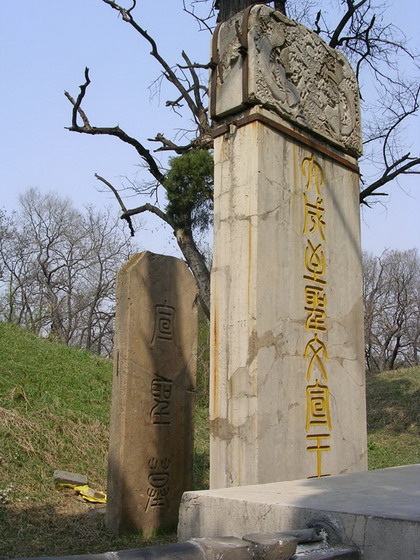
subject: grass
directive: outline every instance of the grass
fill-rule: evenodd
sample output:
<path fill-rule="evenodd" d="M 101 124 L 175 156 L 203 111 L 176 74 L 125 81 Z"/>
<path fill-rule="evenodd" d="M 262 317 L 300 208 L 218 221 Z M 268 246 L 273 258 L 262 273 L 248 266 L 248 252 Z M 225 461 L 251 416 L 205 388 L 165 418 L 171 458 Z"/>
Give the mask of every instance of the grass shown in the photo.
<path fill-rule="evenodd" d="M 71 490 L 55 488 L 51 475 L 56 468 L 87 474 L 91 486 L 99 490 L 105 490 L 112 364 L 108 360 L 41 339 L 13 325 L 0 322 L 0 560 L 15 557 L 92 553 L 131 548 L 176 541 L 174 533 L 145 541 L 140 534 L 116 538 L 106 531 L 102 509 L 82 501 Z M 420 462 L 420 367 L 369 376 L 367 380 L 368 404 L 369 468 L 378 468 Z M 199 489 L 208 487 L 208 327 L 200 320 L 195 446 L 194 487 Z"/>
<path fill-rule="evenodd" d="M 1 458 L 2 464 L 1 474 L 14 488 L 14 498 L 21 501 L 34 492 L 34 480 L 36 484 L 36 499 L 45 499 L 49 494 L 49 483 L 52 469 L 65 465 L 67 470 L 77 470 L 86 474 L 94 485 L 103 485 L 106 463 L 103 453 L 107 446 L 107 427 L 110 397 L 111 364 L 105 359 L 41 339 L 10 324 L 0 323 L 0 400 L 0 437 L 2 444 Z M 94 467 L 92 463 L 92 454 L 96 457 Z"/>
<path fill-rule="evenodd" d="M 77 472 L 87 475 L 91 487 L 104 491 L 106 482 L 108 427 L 111 393 L 112 363 L 108 360 L 43 339 L 13 325 L 0 322 L 0 560 L 19 557 L 91 553 L 140 547 L 158 543 L 174 542 L 177 537 L 173 534 L 145 540 L 140 534 L 116 538 L 105 530 L 103 509 L 80 500 L 72 489 L 56 488 L 52 476 L 55 469 Z M 206 340 L 206 330 L 200 322 L 200 344 L 196 431 L 196 449 L 194 483 L 196 488 L 205 488 L 208 484 L 208 423 L 206 390 L 208 350 Z"/>
<path fill-rule="evenodd" d="M 367 381 L 368 425 L 368 452 L 369 468 L 373 469 L 389 467 L 407 464 L 420 463 L 420 367 L 414 367 L 400 370 L 384 372 L 368 376 Z"/>

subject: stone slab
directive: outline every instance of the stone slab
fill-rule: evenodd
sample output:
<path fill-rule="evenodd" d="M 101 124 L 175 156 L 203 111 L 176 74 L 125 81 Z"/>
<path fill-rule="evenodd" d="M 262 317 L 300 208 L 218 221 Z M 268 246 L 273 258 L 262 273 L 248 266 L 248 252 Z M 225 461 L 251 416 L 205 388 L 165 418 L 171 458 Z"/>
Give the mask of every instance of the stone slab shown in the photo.
<path fill-rule="evenodd" d="M 249 548 L 253 558 L 256 560 L 289 560 L 296 552 L 298 542 L 296 538 L 289 536 L 283 536 L 279 538 L 272 533 L 265 533 L 261 534 L 253 534 L 244 536 L 243 539 L 249 543 Z"/>
<path fill-rule="evenodd" d="M 207 560 L 201 547 L 197 544 L 193 542 L 186 542 L 179 544 L 173 544 L 142 548 L 93 554 L 72 555 L 48 557 L 20 558 L 15 560 L 121 560 L 171 560 L 175 558 L 182 558 L 182 560 Z"/>
<path fill-rule="evenodd" d="M 77 473 L 60 470 L 55 470 L 53 474 L 54 482 L 64 484 L 69 484 L 79 486 L 86 485 L 88 484 L 88 480 L 87 476 Z"/>
<path fill-rule="evenodd" d="M 359 179 L 355 160 L 337 158 L 337 154 L 321 152 L 327 146 L 319 141 L 315 147 L 296 139 L 296 131 L 278 117 L 258 107 L 254 107 L 224 134 L 215 139 L 214 250 L 211 285 L 210 438 L 210 488 L 257 484 L 363 471 L 367 469 L 367 451 L 363 327 L 362 279 L 360 250 Z"/>
<path fill-rule="evenodd" d="M 16 560 L 129 560 L 174 560 L 178 559 L 187 560 L 301 560 L 360 560 L 359 552 L 353 548 L 333 548 L 326 544 L 313 550 L 304 546 L 292 557 L 293 552 L 296 548 L 296 541 L 291 549 L 287 543 L 275 542 L 258 551 L 250 547 L 248 543 L 241 539 L 233 537 L 219 537 L 213 538 L 194 539 L 190 541 L 174 544 L 127 550 L 92 555 L 88 554 L 70 556 L 17 559 Z"/>
<path fill-rule="evenodd" d="M 286 531 L 304 527 L 314 521 L 321 520 L 339 529 L 346 542 L 361 548 L 364 554 L 364 560 L 418 560 L 420 553 L 420 464 L 331 477 L 273 483 L 185 493 L 181 504 L 178 536 L 180 540 L 203 536 L 224 535 L 240 536 L 248 532 Z"/>
<path fill-rule="evenodd" d="M 196 305 L 196 284 L 186 264 L 179 259 L 145 252 L 133 256 L 118 273 L 117 285 L 116 332 L 114 351 L 114 362 L 108 471 L 108 500 L 106 516 L 108 528 L 114 533 L 141 531 L 146 536 L 158 529 L 170 529 L 176 527 L 180 500 L 183 492 L 192 487 L 193 439 L 197 330 Z"/>

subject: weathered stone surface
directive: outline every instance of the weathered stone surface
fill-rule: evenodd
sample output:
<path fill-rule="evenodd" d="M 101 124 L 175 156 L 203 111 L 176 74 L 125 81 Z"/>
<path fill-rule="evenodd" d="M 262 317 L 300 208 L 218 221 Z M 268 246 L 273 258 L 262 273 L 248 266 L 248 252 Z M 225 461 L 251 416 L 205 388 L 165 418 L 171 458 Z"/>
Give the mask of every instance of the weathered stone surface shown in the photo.
<path fill-rule="evenodd" d="M 269 109 L 295 124 L 320 136 L 354 156 L 359 156 L 362 152 L 358 86 L 353 70 L 344 56 L 338 51 L 327 46 L 319 36 L 267 6 L 257 5 L 241 12 L 219 26 L 213 38 L 213 61 L 215 65 L 211 85 L 211 113 L 215 120 L 225 119 L 251 105 L 260 105 Z"/>
<path fill-rule="evenodd" d="M 208 537 L 191 539 L 191 541 L 199 545 L 202 549 L 205 556 L 206 560 L 253 560 L 253 557 L 249 550 L 248 543 L 238 537 L 223 536 L 221 537 Z"/>
<path fill-rule="evenodd" d="M 120 560 L 172 560 L 176 559 L 189 560 L 253 560 L 247 545 L 243 540 L 232 537 L 213 538 L 194 539 L 182 543 L 111 552 L 101 554 L 54 557 L 34 558 L 25 560 Z M 304 560 L 359 560 L 360 556 L 356 553 L 350 554 L 351 549 L 333 550 L 326 545 L 322 550 L 308 550 L 305 546 L 292 559 L 304 558 Z M 270 560 L 267 556 L 260 560 Z M 279 556 L 276 560 L 282 560 Z"/>
<path fill-rule="evenodd" d="M 319 531 L 312 527 L 313 528 L 295 529 L 289 531 L 283 532 L 255 533 L 247 534 L 242 537 L 244 540 L 257 541 L 264 539 L 264 542 L 268 542 L 272 541 L 276 542 L 285 538 L 286 537 L 293 537 L 299 544 L 304 543 L 309 543 L 323 541 L 324 538 Z"/>
<path fill-rule="evenodd" d="M 182 540 L 205 535 L 229 535 L 240 536 L 247 532 L 287 531 L 301 527 L 317 524 L 338 528 L 343 543 L 347 546 L 351 543 L 362 550 L 364 560 L 395 560 L 401 558 L 405 560 L 418 560 L 420 533 L 420 488 L 419 483 L 420 465 L 408 466 L 357 473 L 341 476 L 273 483 L 186 493 L 181 504 L 178 538 Z M 317 558 L 323 558 L 319 552 Z"/>
<path fill-rule="evenodd" d="M 298 550 L 293 560 L 300 560 L 298 559 L 307 560 L 363 560 L 359 552 L 356 548 L 350 547 L 345 548 L 326 550 L 318 550 L 310 551 L 304 550 L 300 552 Z"/>
<path fill-rule="evenodd" d="M 244 536 L 243 539 L 249 543 L 249 547 L 253 557 L 256 560 L 288 560 L 295 554 L 297 546 L 297 539 L 293 537 L 289 537 L 285 536 L 277 537 L 272 534 L 263 533 L 259 534 L 253 534 Z"/>
<path fill-rule="evenodd" d="M 121 560 L 173 560 L 178 558 L 184 560 L 211 560 L 206 558 L 201 547 L 192 541 L 187 542 L 126 550 L 109 552 L 94 554 L 73 555 L 69 556 L 16 559 L 17 560 Z"/>
<path fill-rule="evenodd" d="M 196 297 L 195 282 L 185 263 L 178 259 L 145 252 L 132 257 L 118 273 L 114 372 L 110 435 L 108 486 L 107 526 L 114 532 L 142 530 L 145 535 L 157 529 L 176 526 L 181 495 L 192 484 L 193 427 L 197 330 L 195 301 Z"/>
<path fill-rule="evenodd" d="M 211 373 L 211 464 L 210 483 L 212 488 L 349 473 L 366 469 L 366 428 L 364 375 L 362 285 L 358 201 L 359 185 L 356 160 L 333 150 L 319 140 L 312 149 L 309 137 L 294 137 L 295 129 L 258 106 L 246 114 L 258 119 L 243 125 L 240 119 L 215 141 L 214 253 L 212 276 Z M 282 125 L 280 131 L 272 123 Z M 264 121 L 268 114 L 270 125 Z"/>

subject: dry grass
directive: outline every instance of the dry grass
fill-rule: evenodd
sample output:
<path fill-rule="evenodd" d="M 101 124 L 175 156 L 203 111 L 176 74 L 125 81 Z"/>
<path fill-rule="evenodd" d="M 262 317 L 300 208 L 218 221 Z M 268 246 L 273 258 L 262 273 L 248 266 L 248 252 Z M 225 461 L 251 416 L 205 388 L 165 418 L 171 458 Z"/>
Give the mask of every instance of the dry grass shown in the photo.
<path fill-rule="evenodd" d="M 59 496 L 52 492 L 47 502 L 33 507 L 29 501 L 25 504 L 16 504 L 5 506 L 0 506 L 0 555 L 1 559 L 34 556 L 49 556 L 73 554 L 90 554 L 108 551 L 135 548 L 163 542 L 174 542 L 176 535 L 170 535 L 154 539 L 144 540 L 140 535 L 127 537 L 115 538 L 106 531 L 104 524 L 104 516 L 100 508 L 80 502 L 70 491 L 61 491 Z"/>

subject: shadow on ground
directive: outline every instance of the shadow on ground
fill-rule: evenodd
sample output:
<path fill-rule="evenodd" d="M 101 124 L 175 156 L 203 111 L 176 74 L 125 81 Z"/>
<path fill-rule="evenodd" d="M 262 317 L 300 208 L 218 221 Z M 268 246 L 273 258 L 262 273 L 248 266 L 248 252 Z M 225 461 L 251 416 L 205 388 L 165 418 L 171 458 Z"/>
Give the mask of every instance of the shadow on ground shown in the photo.
<path fill-rule="evenodd" d="M 59 511 L 56 507 L 48 505 L 40 507 L 16 507 L 12 505 L 0 505 L 0 560 L 29 557 L 98 553 L 175 542 L 177 536 L 173 533 L 144 540 L 140 534 L 115 537 L 106 531 L 105 524 L 104 508 L 80 504 L 86 510 L 76 514 L 66 514 Z"/>

